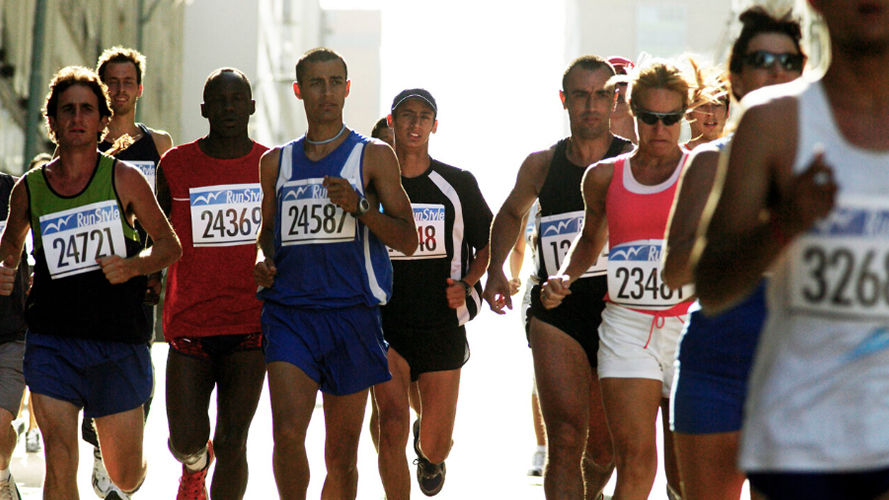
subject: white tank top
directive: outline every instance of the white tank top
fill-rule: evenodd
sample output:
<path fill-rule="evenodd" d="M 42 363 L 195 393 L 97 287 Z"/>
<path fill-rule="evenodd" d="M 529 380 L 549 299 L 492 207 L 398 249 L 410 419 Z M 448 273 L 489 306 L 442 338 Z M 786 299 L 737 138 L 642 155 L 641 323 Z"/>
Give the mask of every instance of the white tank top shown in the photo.
<path fill-rule="evenodd" d="M 847 142 L 837 128 L 821 83 L 798 82 L 791 86 L 799 96 L 799 136 L 794 172 L 802 172 L 811 161 L 816 144 L 824 146 L 826 162 L 833 167 L 838 189 L 837 203 L 830 215 L 791 244 L 775 267 L 767 296 L 769 314 L 757 350 L 747 399 L 740 463 L 746 471 L 836 471 L 864 470 L 889 466 L 889 151 L 864 150 Z"/>

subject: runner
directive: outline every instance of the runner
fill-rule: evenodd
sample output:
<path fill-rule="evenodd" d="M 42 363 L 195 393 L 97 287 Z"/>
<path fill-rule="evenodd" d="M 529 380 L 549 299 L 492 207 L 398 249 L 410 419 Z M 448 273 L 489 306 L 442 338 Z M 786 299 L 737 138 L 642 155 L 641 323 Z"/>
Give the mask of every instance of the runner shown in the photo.
<path fill-rule="evenodd" d="M 27 293 L 30 270 L 27 259 L 27 255 L 23 252 L 20 258 L 20 264 L 15 274 L 11 294 L 5 294 L 0 291 L 0 499 L 19 500 L 20 496 L 15 480 L 10 471 L 11 459 L 18 437 L 12 422 L 18 414 L 25 387 L 25 381 L 22 369 L 22 363 L 25 347 L 25 332 L 27 327 L 25 319 L 25 301 Z M 6 225 L 9 198 L 16 179 L 8 174 L 0 172 L 0 234 Z M 15 259 L 7 258 L 7 263 L 11 265 Z"/>
<path fill-rule="evenodd" d="M 616 85 L 617 101 L 611 116 L 611 131 L 614 135 L 628 139 L 634 143 L 638 142 L 636 131 L 635 122 L 629 108 L 627 98 L 628 82 L 618 82 Z M 627 75 L 628 71 L 632 71 L 635 65 L 631 60 L 620 56 L 613 56 L 608 58 L 608 62 L 613 66 L 616 74 L 621 75 Z"/>
<path fill-rule="evenodd" d="M 388 365 L 393 379 L 374 387 L 374 399 L 380 413 L 380 443 L 379 468 L 387 498 L 391 500 L 410 498 L 410 483 L 405 449 L 410 428 L 409 391 L 413 380 L 419 385 L 419 414 L 413 425 L 413 443 L 417 458 L 417 480 L 423 493 L 431 497 L 442 490 L 446 473 L 445 460 L 450 451 L 457 406 L 461 368 L 470 357 L 464 324 L 476 316 L 481 306 L 481 286 L 478 282 L 485 271 L 488 259 L 488 235 L 491 213 L 472 174 L 430 158 L 428 151 L 430 135 L 437 130 L 437 105 L 432 95 L 424 89 L 405 89 L 393 99 L 389 121 L 395 133 L 396 151 L 401 169 L 401 182 L 411 201 L 420 241 L 417 251 L 411 256 L 390 249 L 393 269 L 393 298 L 382 308 L 383 334 L 389 344 Z"/>
<path fill-rule="evenodd" d="M 603 262 L 589 269 L 572 288 L 573 294 L 562 307 L 550 312 L 540 302 L 540 286 L 533 287 L 531 299 L 529 337 L 534 362 L 538 396 L 547 436 L 547 463 L 544 474 L 544 488 L 547 499 L 598 498 L 613 472 L 613 447 L 604 416 L 598 379 L 595 375 L 599 342 L 596 332 L 606 290 Z M 572 134 L 550 148 L 528 156 L 519 171 L 515 185 L 494 220 L 491 235 L 491 256 L 484 296 L 493 311 L 504 315 L 504 307 L 512 308 L 509 284 L 503 272 L 503 264 L 522 229 L 521 219 L 537 198 L 540 204 L 538 251 L 540 261 L 537 273 L 541 282 L 556 273 L 568 247 L 580 228 L 584 207 L 580 186 L 585 167 L 602 159 L 615 156 L 632 148 L 627 140 L 613 136 L 609 130 L 609 119 L 615 103 L 615 89 L 607 83 L 615 72 L 608 62 L 596 56 L 584 56 L 573 61 L 564 74 L 559 98 L 568 114 Z"/>
<path fill-rule="evenodd" d="M 692 138 L 681 146 L 690 152 L 698 146 L 715 140 L 723 136 L 726 123 L 730 110 L 729 84 L 725 74 L 716 68 L 702 65 L 690 57 L 688 59 L 696 80 L 691 101 L 690 109 L 686 115 Z"/>
<path fill-rule="evenodd" d="M 664 458 L 669 496 L 678 498 L 680 487 L 668 424 L 669 400 L 676 344 L 691 302 L 692 290 L 671 291 L 661 283 L 658 259 L 663 243 L 664 230 L 685 156 L 678 144 L 680 125 L 689 101 L 689 85 L 675 65 L 654 61 L 635 75 L 631 84 L 630 104 L 637 122 L 640 146 L 630 154 L 603 161 L 587 169 L 583 182 L 583 196 L 586 206 L 582 231 L 561 267 L 542 287 L 541 300 L 545 307 L 553 308 L 574 295 L 573 284 L 598 257 L 607 240 L 609 250 L 607 262 L 608 296 L 599 331 L 598 371 L 606 415 L 615 444 L 617 475 L 616 498 L 648 498 L 657 469 L 656 418 L 660 407 L 664 426 Z"/>
<path fill-rule="evenodd" d="M 690 309 L 690 320 L 680 340 L 673 386 L 671 417 L 685 500 L 740 498 L 745 476 L 737 467 L 737 453 L 747 381 L 754 350 L 765 315 L 764 282 L 738 306 L 718 316 L 709 317 L 701 313 L 697 304 Z M 741 14 L 742 29 L 733 46 L 729 66 L 734 94 L 738 100 L 748 92 L 766 85 L 788 82 L 798 77 L 804 61 L 799 45 L 801 34 L 800 25 L 789 17 L 775 18 L 762 8 L 754 7 Z M 731 143 L 728 138 L 697 148 L 690 157 L 688 167 L 682 176 L 667 232 L 668 236 L 663 276 L 667 285 L 674 289 L 690 283 L 693 278 L 689 260 L 701 214 L 712 187 L 721 151 Z M 757 54 L 796 54 L 800 57 L 786 59 L 787 67 L 757 55 Z"/>
<path fill-rule="evenodd" d="M 54 76 L 43 110 L 59 156 L 50 163 L 26 173 L 13 189 L 7 226 L 0 244 L 0 293 L 9 294 L 27 230 L 32 228 L 37 265 L 25 312 L 29 328 L 24 366 L 25 379 L 33 395 L 34 409 L 45 440 L 46 474 L 44 488 L 45 498 L 77 498 L 77 418 L 82 407 L 87 418 L 94 418 L 109 476 L 126 495 L 136 490 L 145 478 L 145 463 L 142 456 L 143 408 L 153 385 L 148 344 L 151 333 L 142 305 L 147 275 L 175 262 L 181 251 L 178 239 L 161 212 L 145 178 L 136 168 L 97 152 L 97 141 L 111 114 L 105 88 L 95 73 L 83 67 L 66 67 Z M 155 244 L 142 251 L 133 224 L 137 217 Z M 105 498 L 122 498 L 113 489 Z"/>
<path fill-rule="evenodd" d="M 409 200 L 400 184 L 398 162 L 392 149 L 349 130 L 342 121 L 343 106 L 350 87 L 345 60 L 331 49 L 321 48 L 309 51 L 297 62 L 294 94 L 303 101 L 309 128 L 306 136 L 264 154 L 259 168 L 263 193 L 262 216 L 254 275 L 263 300 L 262 324 L 273 416 L 275 477 L 281 499 L 305 498 L 309 473 L 304 440 L 319 388 L 323 391 L 326 434 L 325 454 L 327 475 L 322 492 L 323 498 L 355 498 L 357 485 L 357 446 L 367 400 L 368 387 L 390 379 L 378 308 L 391 297 L 392 273 L 386 246 L 411 256 L 417 247 L 417 235 Z"/>
<path fill-rule="evenodd" d="M 773 273 L 766 292 L 768 312 L 754 360 L 744 417 L 740 465 L 748 474 L 752 487 L 772 499 L 868 499 L 889 497 L 889 403 L 889 351 L 885 342 L 887 309 L 886 228 L 889 152 L 889 10 L 889 2 L 835 2 L 813 0 L 809 3 L 821 14 L 829 32 L 832 62 L 820 81 L 801 80 L 757 91 L 746 98 L 747 108 L 734 137 L 727 169 L 716 180 L 722 191 L 707 232 L 707 243 L 697 267 L 696 281 L 703 311 L 710 314 L 729 308 L 755 287 L 766 268 Z M 796 57 L 792 54 L 757 55 L 783 63 Z"/>
<path fill-rule="evenodd" d="M 395 147 L 395 139 L 394 132 L 389 125 L 387 117 L 384 117 L 377 121 L 372 130 L 371 137 L 379 139 L 393 147 Z"/>
<path fill-rule="evenodd" d="M 183 243 L 183 257 L 170 267 L 163 311 L 163 330 L 169 345 L 166 374 L 166 407 L 170 434 L 169 447 L 174 457 L 183 464 L 177 500 L 206 499 L 205 478 L 215 454 L 218 459 L 210 490 L 214 498 L 243 498 L 247 484 L 248 466 L 246 456 L 247 435 L 262 389 L 265 373 L 260 322 L 261 302 L 255 298 L 255 286 L 251 278 L 255 239 L 261 222 L 260 190 L 257 166 L 267 148 L 249 139 L 248 122 L 255 109 L 250 83 L 244 73 L 232 68 L 220 68 L 209 75 L 204 86 L 201 113 L 210 123 L 207 137 L 169 150 L 158 167 L 158 199 Z M 210 441 L 209 401 L 214 388 L 217 394 L 216 428 Z"/>
<path fill-rule="evenodd" d="M 155 168 L 160 158 L 173 144 L 172 139 L 167 132 L 151 129 L 135 120 L 137 102 L 143 91 L 142 82 L 146 66 L 145 56 L 133 49 L 116 46 L 104 51 L 98 60 L 96 71 L 109 91 L 112 115 L 106 132 L 99 146 L 99 150 L 138 167 L 143 172 L 154 192 L 155 188 Z M 83 419 L 81 428 L 82 438 L 94 446 L 94 458 L 92 483 L 95 493 L 103 499 L 113 486 L 104 465 L 94 427 L 91 419 Z M 154 330 L 155 307 L 161 290 L 161 272 L 149 276 L 144 307 L 149 317 L 151 329 Z M 147 244 L 147 235 L 138 220 L 135 226 L 143 245 Z M 151 395 L 144 406 L 146 420 L 150 409 Z"/>

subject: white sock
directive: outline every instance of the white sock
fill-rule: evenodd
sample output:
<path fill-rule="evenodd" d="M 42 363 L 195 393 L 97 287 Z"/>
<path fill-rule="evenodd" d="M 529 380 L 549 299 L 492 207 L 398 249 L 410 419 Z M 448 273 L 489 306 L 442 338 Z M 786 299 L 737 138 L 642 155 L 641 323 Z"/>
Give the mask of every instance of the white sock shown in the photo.
<path fill-rule="evenodd" d="M 0 481 L 8 481 L 11 476 L 9 468 L 5 469 L 0 469 Z"/>
<path fill-rule="evenodd" d="M 197 472 L 203 470 L 207 463 L 208 459 L 208 453 L 205 448 L 203 455 L 202 453 L 202 457 L 192 464 L 185 464 L 187 469 L 192 472 Z"/>
<path fill-rule="evenodd" d="M 536 447 L 536 451 L 545 453 L 546 451 L 546 446 L 544 445 L 539 445 Z"/>

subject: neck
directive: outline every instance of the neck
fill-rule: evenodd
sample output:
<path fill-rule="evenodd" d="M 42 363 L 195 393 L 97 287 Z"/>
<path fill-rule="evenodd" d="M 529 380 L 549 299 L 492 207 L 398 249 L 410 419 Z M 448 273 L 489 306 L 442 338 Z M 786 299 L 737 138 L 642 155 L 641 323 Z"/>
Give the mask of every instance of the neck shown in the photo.
<path fill-rule="evenodd" d="M 567 147 L 566 154 L 569 160 L 579 166 L 587 166 L 602 159 L 610 146 L 614 136 L 609 131 L 593 138 L 585 138 L 575 134 L 570 137 Z"/>
<path fill-rule="evenodd" d="M 125 134 L 135 137 L 142 133 L 136 124 L 135 119 L 135 107 L 131 112 L 123 114 L 114 114 L 111 119 L 108 125 L 108 130 L 104 139 L 109 142 L 113 142 L 118 138 Z"/>
<path fill-rule="evenodd" d="M 337 134 L 343 131 L 342 135 L 340 137 L 346 133 L 343 129 L 344 123 L 340 120 L 335 122 L 319 123 L 310 123 L 306 135 L 306 140 L 314 142 L 319 142 L 329 140 L 337 136 Z"/>
<path fill-rule="evenodd" d="M 247 134 L 245 129 L 244 134 L 233 137 L 220 137 L 211 130 L 209 134 L 198 142 L 200 148 L 204 153 L 213 158 L 222 159 L 230 159 L 243 157 L 251 151 L 254 143 Z"/>
<path fill-rule="evenodd" d="M 664 155 L 656 155 L 645 148 L 641 147 L 637 148 L 632 157 L 632 165 L 647 168 L 669 168 L 672 172 L 682 155 L 682 151 L 677 144 Z"/>
<path fill-rule="evenodd" d="M 428 153 L 428 146 L 424 144 L 424 147 L 410 150 L 403 148 L 399 148 L 396 141 L 396 152 L 401 170 L 401 175 L 405 177 L 416 177 L 423 174 L 429 167 L 431 163 L 431 159 Z"/>
<path fill-rule="evenodd" d="M 58 152 L 59 158 L 58 158 L 56 174 L 68 178 L 76 178 L 88 173 L 91 173 L 97 161 L 98 151 L 96 147 L 92 145 L 87 146 L 67 147 L 60 147 Z"/>
<path fill-rule="evenodd" d="M 847 109 L 853 109 L 885 116 L 889 113 L 889 72 L 885 71 L 889 63 L 889 49 L 874 53 L 863 53 L 859 51 L 852 53 L 833 43 L 832 48 L 834 57 L 822 81 L 823 85 L 830 96 L 831 101 Z"/>

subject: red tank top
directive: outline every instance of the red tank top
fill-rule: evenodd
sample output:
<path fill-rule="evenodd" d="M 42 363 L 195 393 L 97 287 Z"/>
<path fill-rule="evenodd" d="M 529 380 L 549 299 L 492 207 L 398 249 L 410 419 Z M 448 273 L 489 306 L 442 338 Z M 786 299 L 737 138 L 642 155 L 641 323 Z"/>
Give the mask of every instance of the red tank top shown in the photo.
<path fill-rule="evenodd" d="M 256 287 L 252 274 L 255 257 L 255 242 L 260 216 L 259 160 L 268 148 L 256 143 L 246 156 L 233 159 L 215 159 L 203 153 L 196 141 L 169 150 L 162 159 L 161 167 L 172 198 L 170 221 L 182 244 L 183 256 L 169 268 L 163 312 L 163 328 L 166 339 L 254 333 L 260 331 L 261 302 L 256 298 Z"/>
<path fill-rule="evenodd" d="M 662 281 L 660 275 L 660 264 L 666 226 L 675 195 L 678 182 L 687 154 L 683 153 L 672 175 L 659 185 L 643 185 L 636 180 L 632 173 L 628 156 L 619 157 L 614 163 L 613 174 L 606 196 L 606 207 L 609 237 L 609 290 L 606 300 L 643 312 L 660 316 L 673 316 L 685 314 L 692 302 L 692 292 L 688 287 L 681 291 L 671 291 Z"/>

